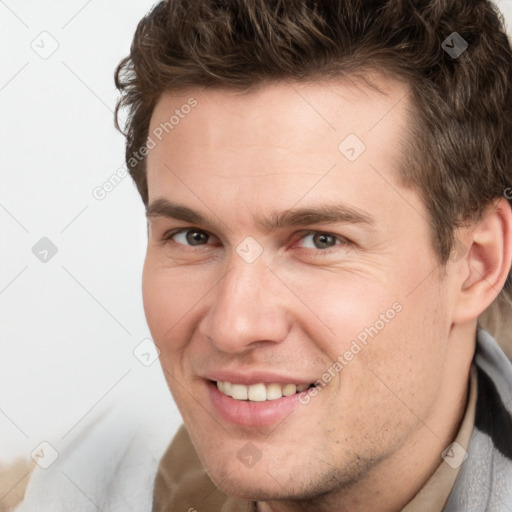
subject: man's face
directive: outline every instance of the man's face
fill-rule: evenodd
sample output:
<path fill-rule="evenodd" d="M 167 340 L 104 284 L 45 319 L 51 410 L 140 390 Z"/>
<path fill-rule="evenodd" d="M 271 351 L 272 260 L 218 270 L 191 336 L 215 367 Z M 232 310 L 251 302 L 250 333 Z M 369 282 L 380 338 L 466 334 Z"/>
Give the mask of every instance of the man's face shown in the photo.
<path fill-rule="evenodd" d="M 427 212 L 417 192 L 402 187 L 397 174 L 401 135 L 407 134 L 407 94 L 404 86 L 380 79 L 386 95 L 362 85 L 276 83 L 246 94 L 225 90 L 195 90 L 162 95 L 154 111 L 149 133 L 156 144 L 148 156 L 149 205 L 161 200 L 199 212 L 206 220 L 179 220 L 166 215 L 171 209 L 151 208 L 149 238 L 143 278 L 143 294 L 147 319 L 169 386 L 200 457 L 212 479 L 226 493 L 244 498 L 266 499 L 316 496 L 350 484 L 391 460 L 397 460 L 433 431 L 426 426 L 435 422 L 451 367 L 447 351 L 451 322 L 450 272 L 442 279 L 430 237 Z M 338 219 L 290 213 L 301 209 L 339 214 Z M 180 118 L 167 133 L 161 128 L 178 109 Z M 317 389 L 288 396 L 298 384 L 300 390 L 316 382 Z M 231 382 L 219 391 L 215 381 Z M 247 391 L 254 400 L 240 400 Z"/>

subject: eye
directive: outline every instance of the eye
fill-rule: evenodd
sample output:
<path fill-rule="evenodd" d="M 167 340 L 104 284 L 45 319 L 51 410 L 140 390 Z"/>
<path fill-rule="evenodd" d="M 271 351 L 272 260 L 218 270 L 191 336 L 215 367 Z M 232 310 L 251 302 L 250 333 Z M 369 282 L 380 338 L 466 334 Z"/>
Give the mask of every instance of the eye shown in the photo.
<path fill-rule="evenodd" d="M 350 241 L 343 237 L 325 232 L 311 231 L 301 235 L 298 242 L 302 246 L 301 248 L 318 250 L 323 253 L 329 253 L 332 248 L 336 246 L 350 245 Z M 208 233 L 202 230 L 194 228 L 183 228 L 164 234 L 162 239 L 163 243 L 170 241 L 174 242 L 181 246 L 190 247 L 202 246 L 207 245 L 212 236 Z"/>
<path fill-rule="evenodd" d="M 172 240 L 181 245 L 187 245 L 194 246 L 203 245 L 207 243 L 210 237 L 210 235 L 203 231 L 197 229 L 191 228 L 192 229 L 187 228 L 172 232 L 164 235 L 164 241 Z"/>
<path fill-rule="evenodd" d="M 301 236 L 300 241 L 304 244 L 303 248 L 315 249 L 320 250 L 323 252 L 329 252 L 329 250 L 337 245 L 348 245 L 350 242 L 346 239 L 329 233 L 313 231 L 306 233 Z"/>

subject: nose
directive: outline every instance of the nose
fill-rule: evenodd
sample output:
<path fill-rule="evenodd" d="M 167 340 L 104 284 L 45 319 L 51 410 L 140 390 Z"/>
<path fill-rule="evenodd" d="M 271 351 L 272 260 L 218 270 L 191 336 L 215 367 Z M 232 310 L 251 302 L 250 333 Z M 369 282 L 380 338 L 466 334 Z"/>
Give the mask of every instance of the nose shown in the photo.
<path fill-rule="evenodd" d="M 276 344 L 285 340 L 291 328 L 291 314 L 288 307 L 291 303 L 290 298 L 286 296 L 286 289 L 261 257 L 253 263 L 248 263 L 234 253 L 227 273 L 210 294 L 210 306 L 199 326 L 199 331 L 220 350 L 227 353 L 241 353 L 266 344 Z"/>

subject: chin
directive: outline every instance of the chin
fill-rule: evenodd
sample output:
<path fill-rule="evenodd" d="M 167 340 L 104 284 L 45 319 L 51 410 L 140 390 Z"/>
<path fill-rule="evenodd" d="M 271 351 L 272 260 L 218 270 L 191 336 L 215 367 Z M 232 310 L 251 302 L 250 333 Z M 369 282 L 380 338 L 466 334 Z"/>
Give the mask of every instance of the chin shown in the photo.
<path fill-rule="evenodd" d="M 271 501 L 285 499 L 295 498 L 294 491 L 281 488 L 275 481 L 267 487 L 257 477 L 249 481 L 245 479 L 229 479 L 222 482 L 218 482 L 212 479 L 217 487 L 224 493 L 238 499 L 250 501 Z"/>
<path fill-rule="evenodd" d="M 278 483 L 280 478 L 285 479 L 285 476 L 277 475 L 274 479 L 267 471 L 266 466 L 257 467 L 259 464 L 253 467 L 247 467 L 242 464 L 226 464 L 227 457 L 220 461 L 216 456 L 215 460 L 211 459 L 202 462 L 210 478 L 218 489 L 224 493 L 235 498 L 246 500 L 252 500 L 256 501 L 278 499 L 285 493 L 293 495 L 293 489 L 284 488 Z"/>
<path fill-rule="evenodd" d="M 228 495 L 241 500 L 265 502 L 279 501 L 286 502 L 310 502 L 320 499 L 324 496 L 330 494 L 333 490 L 332 486 L 326 482 L 318 487 L 307 487 L 303 485 L 297 486 L 297 485 L 281 487 L 274 479 L 266 485 L 256 477 L 251 481 L 233 480 L 225 481 L 221 484 L 215 482 L 218 488 L 223 492 Z"/>
<path fill-rule="evenodd" d="M 214 484 L 224 493 L 235 498 L 250 501 L 289 501 L 309 499 L 331 491 L 331 486 L 326 480 L 318 487 L 312 484 L 311 475 L 299 480 L 290 478 L 290 471 L 284 468 L 281 473 L 276 472 L 272 474 L 263 464 L 260 468 L 234 467 L 222 467 L 209 465 L 206 470 Z"/>

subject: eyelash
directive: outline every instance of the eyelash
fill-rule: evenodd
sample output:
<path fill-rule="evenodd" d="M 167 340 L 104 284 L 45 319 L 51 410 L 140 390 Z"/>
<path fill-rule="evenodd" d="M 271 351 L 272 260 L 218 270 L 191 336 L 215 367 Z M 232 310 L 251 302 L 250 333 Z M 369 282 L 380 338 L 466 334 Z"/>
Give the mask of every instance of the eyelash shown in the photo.
<path fill-rule="evenodd" d="M 348 239 L 328 232 L 315 230 L 311 230 L 301 234 L 299 240 L 301 240 L 308 236 L 317 234 L 332 237 L 338 242 L 333 246 L 325 249 L 301 248 L 302 249 L 318 251 L 323 254 L 328 254 L 334 251 L 336 247 L 343 246 L 353 245 Z M 179 234 L 189 232 L 196 232 L 201 233 L 209 237 L 213 236 L 206 231 L 200 229 L 188 227 L 190 228 L 183 228 L 165 233 L 162 238 L 162 243 L 165 244 L 172 240 L 173 237 Z M 190 246 L 175 242 L 177 245 L 181 246 L 181 250 L 196 250 L 200 248 L 204 247 L 208 244 L 201 244 L 197 246 Z"/>

